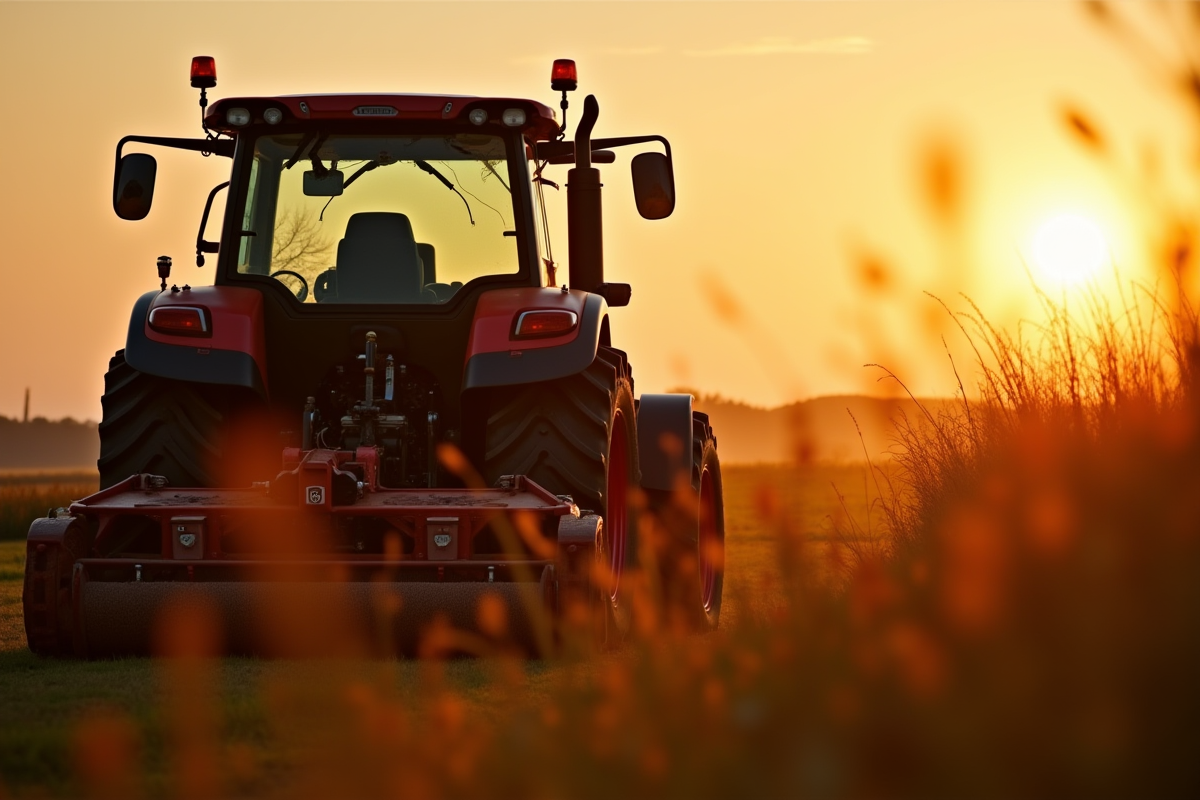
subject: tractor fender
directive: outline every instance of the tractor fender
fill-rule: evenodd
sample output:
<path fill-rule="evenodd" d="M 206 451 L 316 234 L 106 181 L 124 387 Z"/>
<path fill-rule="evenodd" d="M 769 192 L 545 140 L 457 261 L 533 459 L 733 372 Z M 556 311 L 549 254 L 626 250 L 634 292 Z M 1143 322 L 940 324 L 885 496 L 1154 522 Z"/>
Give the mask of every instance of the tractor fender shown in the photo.
<path fill-rule="evenodd" d="M 580 373 L 593 362 L 607 332 L 608 305 L 600 295 L 580 291 L 530 287 L 526 288 L 494 290 L 481 295 L 475 311 L 464 367 L 464 390 L 532 383 L 557 379 Z M 513 335 L 518 317 L 522 312 L 542 309 L 563 309 L 575 312 L 580 317 L 576 327 L 564 335 L 537 339 L 515 340 Z"/>
<path fill-rule="evenodd" d="M 638 447 L 641 471 L 641 486 L 646 489 L 673 491 L 680 479 L 690 483 L 692 474 L 693 446 L 693 397 L 689 394 L 644 394 L 639 398 L 637 415 Z"/>
<path fill-rule="evenodd" d="M 262 298 L 257 290 L 238 287 L 211 286 L 193 288 L 183 291 L 152 291 L 142 295 L 135 304 L 131 316 L 125 349 L 125 361 L 138 372 L 175 380 L 242 387 L 266 397 L 266 366 Z M 156 307 L 189 306 L 203 309 L 209 331 L 207 336 L 188 336 L 167 334 L 149 327 L 149 315 Z"/>

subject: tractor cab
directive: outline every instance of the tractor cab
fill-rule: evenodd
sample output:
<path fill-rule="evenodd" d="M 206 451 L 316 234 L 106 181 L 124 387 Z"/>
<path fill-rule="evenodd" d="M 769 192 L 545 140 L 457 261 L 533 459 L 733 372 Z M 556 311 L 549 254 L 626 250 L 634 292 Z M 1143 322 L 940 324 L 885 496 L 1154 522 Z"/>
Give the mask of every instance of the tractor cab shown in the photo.
<path fill-rule="evenodd" d="M 347 95 L 227 99 L 212 105 L 205 118 L 208 129 L 237 140 L 227 217 L 221 245 L 221 284 L 254 286 L 263 277 L 282 283 L 300 304 L 445 305 L 467 285 L 543 286 L 550 282 L 539 237 L 533 155 L 539 142 L 554 139 L 560 131 L 550 108 L 528 101 L 409 95 Z"/>

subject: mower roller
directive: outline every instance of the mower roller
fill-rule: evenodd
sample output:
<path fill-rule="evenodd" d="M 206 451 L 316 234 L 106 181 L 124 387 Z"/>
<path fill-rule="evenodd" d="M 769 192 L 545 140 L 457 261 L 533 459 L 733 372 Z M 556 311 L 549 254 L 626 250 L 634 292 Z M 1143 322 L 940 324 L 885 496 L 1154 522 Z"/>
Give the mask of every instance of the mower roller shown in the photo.
<path fill-rule="evenodd" d="M 262 654 L 487 652 L 515 647 L 545 656 L 575 639 L 599 646 L 617 644 L 631 631 L 635 594 L 665 605 L 673 618 L 702 631 L 718 626 L 722 592 L 724 526 L 716 436 L 688 394 L 636 395 L 626 353 L 613 346 L 608 310 L 630 303 L 630 286 L 605 282 L 599 163 L 613 163 L 619 147 L 654 147 L 631 158 L 635 203 L 645 219 L 667 218 L 675 204 L 670 143 L 659 135 L 592 139 L 599 104 L 589 95 L 572 141 L 549 107 L 530 100 L 398 94 L 229 98 L 208 105 L 207 90 L 216 86 L 215 62 L 194 58 L 190 82 L 200 90 L 204 139 L 127 136 L 117 146 L 112 205 L 120 218 L 140 220 L 150 212 L 158 166 L 150 154 L 123 151 L 131 142 L 231 159 L 230 177 L 207 194 L 196 242 L 196 264 L 217 257 L 213 286 L 168 286 L 173 259 L 157 259 L 158 287 L 135 302 L 124 347 L 111 358 L 102 401 L 100 491 L 33 522 L 28 538 L 23 604 L 28 645 L 37 654 L 100 658 L 168 652 L 185 619 L 207 619 L 220 652 Z M 571 165 L 566 175 L 569 264 L 566 284 L 554 259 L 547 210 L 554 166 Z M 575 62 L 558 60 L 551 75 L 564 117 L 576 83 Z M 220 238 L 206 239 L 215 197 L 226 192 Z"/>

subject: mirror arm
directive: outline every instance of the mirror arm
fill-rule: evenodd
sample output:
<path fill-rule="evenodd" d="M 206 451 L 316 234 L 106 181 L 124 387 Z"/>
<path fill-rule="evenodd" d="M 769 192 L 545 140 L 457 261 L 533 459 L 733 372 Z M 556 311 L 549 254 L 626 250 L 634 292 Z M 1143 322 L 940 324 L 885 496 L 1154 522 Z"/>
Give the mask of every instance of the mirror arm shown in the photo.
<path fill-rule="evenodd" d="M 672 152 L 670 142 L 665 137 L 658 135 L 644 135 L 640 136 L 616 137 L 591 140 L 590 145 L 592 152 L 638 144 L 657 142 L 662 144 L 669 162 L 673 164 Z M 538 144 L 536 154 L 538 158 L 548 160 L 552 163 L 570 163 L 574 161 L 575 147 L 571 142 L 542 142 Z M 557 159 L 567 159 L 561 162 Z"/>
<path fill-rule="evenodd" d="M 664 137 L 660 135 L 645 135 L 641 136 L 618 137 L 594 140 L 591 146 L 596 149 L 608 149 L 630 145 L 657 142 L 663 145 L 672 182 L 674 184 L 673 169 L 673 160 L 670 142 Z"/>
<path fill-rule="evenodd" d="M 665 137 L 658 135 L 644 135 L 640 136 L 619 137 L 596 139 L 591 144 L 593 149 L 599 150 L 653 142 L 660 142 L 664 147 L 668 160 L 672 160 L 672 153 L 670 143 Z"/>
<path fill-rule="evenodd" d="M 119 140 L 116 149 L 115 161 L 119 165 L 125 144 L 129 142 L 134 142 L 171 148 L 195 151 L 204 154 L 213 154 L 225 157 L 233 158 L 236 142 L 231 139 L 199 139 L 129 135 Z"/>
<path fill-rule="evenodd" d="M 229 187 L 231 182 L 226 181 L 213 188 L 209 194 L 203 212 L 197 237 L 196 252 L 196 267 L 203 267 L 205 263 L 204 253 L 217 253 L 219 249 L 219 242 L 210 242 L 205 240 L 204 236 L 212 205 L 216 195 L 220 191 Z"/>

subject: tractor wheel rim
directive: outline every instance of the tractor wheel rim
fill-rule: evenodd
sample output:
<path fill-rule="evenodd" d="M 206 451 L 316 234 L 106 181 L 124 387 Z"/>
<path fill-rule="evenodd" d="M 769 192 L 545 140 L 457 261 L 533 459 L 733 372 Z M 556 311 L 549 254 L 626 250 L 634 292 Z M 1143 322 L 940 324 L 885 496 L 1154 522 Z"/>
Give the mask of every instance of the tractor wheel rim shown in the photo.
<path fill-rule="evenodd" d="M 618 414 L 615 419 L 610 445 L 607 484 L 607 517 L 604 522 L 609 546 L 609 566 L 611 574 L 611 588 L 610 599 L 615 601 L 618 596 L 620 580 L 624 567 L 627 533 L 627 492 L 628 480 L 627 445 L 623 417 Z"/>
<path fill-rule="evenodd" d="M 715 599 L 716 581 L 720 566 L 717 562 L 717 550 L 720 544 L 720 538 L 718 533 L 716 499 L 711 472 L 706 469 L 701 473 L 700 514 L 698 537 L 698 556 L 702 605 L 706 612 L 711 611 Z"/>

